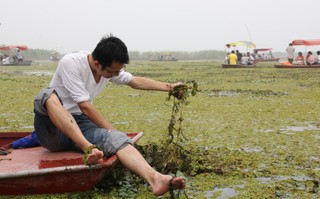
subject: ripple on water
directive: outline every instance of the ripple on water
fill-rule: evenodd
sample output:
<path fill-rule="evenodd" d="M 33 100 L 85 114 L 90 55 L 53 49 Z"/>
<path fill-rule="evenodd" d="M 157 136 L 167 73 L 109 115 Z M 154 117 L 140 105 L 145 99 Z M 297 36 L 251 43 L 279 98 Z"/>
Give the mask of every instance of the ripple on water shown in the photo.
<path fill-rule="evenodd" d="M 215 195 L 214 194 L 218 192 L 222 194 L 216 198 L 219 199 L 226 199 L 232 197 L 238 196 L 238 193 L 234 190 L 236 189 L 231 188 L 227 188 L 227 187 L 225 188 L 214 188 L 214 190 L 210 191 L 208 191 L 205 195 L 206 198 L 211 198 Z"/>
<path fill-rule="evenodd" d="M 279 129 L 282 131 L 290 131 L 299 132 L 309 130 L 320 130 L 317 126 L 313 125 L 309 125 L 307 126 L 288 126 L 285 128 Z"/>
<path fill-rule="evenodd" d="M 309 181 L 314 180 L 314 179 L 308 176 L 300 175 L 302 176 L 279 176 L 263 177 L 259 177 L 255 178 L 261 183 L 264 184 L 279 181 L 288 180 L 290 179 L 301 182 L 305 181 Z"/>
<path fill-rule="evenodd" d="M 53 72 L 51 71 L 27 71 L 23 73 L 27 75 L 44 76 L 52 76 L 53 74 Z"/>
<path fill-rule="evenodd" d="M 281 128 L 278 130 L 288 132 L 290 131 L 293 132 L 312 131 L 319 131 L 320 129 L 320 128 L 319 128 L 315 125 L 309 125 L 307 126 L 288 126 L 284 128 Z M 277 131 L 274 129 L 263 129 L 259 130 L 256 131 L 260 132 L 264 132 L 268 133 L 275 132 Z"/>

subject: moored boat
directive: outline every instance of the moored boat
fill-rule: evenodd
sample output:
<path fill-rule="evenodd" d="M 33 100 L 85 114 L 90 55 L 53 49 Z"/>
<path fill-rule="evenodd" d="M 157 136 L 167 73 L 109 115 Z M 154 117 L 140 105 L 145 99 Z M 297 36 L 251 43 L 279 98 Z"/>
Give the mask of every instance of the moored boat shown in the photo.
<path fill-rule="evenodd" d="M 29 66 L 33 63 L 32 62 L 31 60 L 26 60 L 20 51 L 23 51 L 28 50 L 28 46 L 24 45 L 10 45 L 8 46 L 0 46 L 0 50 L 7 51 L 9 52 L 10 50 L 15 49 L 17 50 L 17 54 L 10 57 L 9 54 L 0 55 L 0 66 Z"/>
<path fill-rule="evenodd" d="M 23 61 L 22 61 L 18 62 L 20 61 L 16 62 L 11 62 L 8 64 L 4 64 L 0 63 L 0 66 L 29 66 L 33 63 L 32 62 L 31 60 L 25 60 Z"/>
<path fill-rule="evenodd" d="M 277 62 L 281 59 L 279 58 L 275 58 L 272 53 L 272 48 L 260 48 L 258 49 L 254 49 L 255 58 L 254 63 L 263 62 Z M 261 53 L 262 52 L 264 53 Z"/>
<path fill-rule="evenodd" d="M 104 158 L 103 162 L 100 164 L 88 166 L 83 163 L 83 154 L 78 152 L 71 151 L 59 152 L 52 152 L 40 146 L 26 148 L 12 149 L 12 142 L 21 138 L 32 135 L 28 132 L 23 133 L 11 132 L 4 132 L 0 134 L 0 195 L 13 195 L 36 194 L 49 194 L 71 192 L 82 192 L 90 190 L 97 183 L 115 166 L 118 161 L 117 155 L 115 155 L 109 158 Z M 139 140 L 143 135 L 142 131 L 138 133 L 129 133 L 128 136 L 135 142 Z"/>

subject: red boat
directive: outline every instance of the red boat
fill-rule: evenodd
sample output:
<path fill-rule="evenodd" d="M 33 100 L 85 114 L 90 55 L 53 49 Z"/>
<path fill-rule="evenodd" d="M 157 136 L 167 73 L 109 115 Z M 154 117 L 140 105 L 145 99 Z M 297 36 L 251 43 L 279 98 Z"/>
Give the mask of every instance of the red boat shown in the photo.
<path fill-rule="evenodd" d="M 263 62 L 270 62 L 274 61 L 278 62 L 280 58 L 275 58 L 272 53 L 272 48 L 260 48 L 258 49 L 254 49 L 255 54 L 256 54 L 255 58 L 254 63 Z M 262 54 L 260 53 L 263 52 Z"/>
<path fill-rule="evenodd" d="M 291 64 L 287 62 L 282 62 L 284 63 L 279 63 L 281 64 L 274 65 L 274 67 L 279 68 L 320 68 L 320 64 L 314 65 L 305 65 Z M 297 39 L 299 40 L 294 40 L 291 42 L 293 46 L 313 46 L 320 45 L 320 39 L 314 40 L 303 40 Z"/>
<path fill-rule="evenodd" d="M 0 57 L 0 66 L 29 66 L 33 63 L 32 62 L 31 60 L 24 60 L 18 61 L 18 57 L 15 55 L 16 56 L 12 56 L 13 61 L 12 59 L 9 63 L 3 64 L 2 61 L 3 57 Z M 28 46 L 24 45 L 11 45 L 7 46 L 0 46 L 0 50 L 7 51 L 9 51 L 13 49 L 17 49 L 21 51 L 23 51 L 28 50 Z"/>
<path fill-rule="evenodd" d="M 103 162 L 100 164 L 89 166 L 84 165 L 82 153 L 70 151 L 66 152 L 52 152 L 40 146 L 27 148 L 12 149 L 12 142 L 26 136 L 30 136 L 31 133 L 4 132 L 6 133 L 0 133 L 0 195 L 13 195 L 36 194 L 49 194 L 71 192 L 81 192 L 88 191 L 104 177 L 106 173 L 112 169 L 118 161 L 117 155 L 115 155 L 109 158 L 104 158 Z M 139 140 L 143 135 L 142 131 L 138 133 L 131 133 L 127 135 L 135 142 Z"/>

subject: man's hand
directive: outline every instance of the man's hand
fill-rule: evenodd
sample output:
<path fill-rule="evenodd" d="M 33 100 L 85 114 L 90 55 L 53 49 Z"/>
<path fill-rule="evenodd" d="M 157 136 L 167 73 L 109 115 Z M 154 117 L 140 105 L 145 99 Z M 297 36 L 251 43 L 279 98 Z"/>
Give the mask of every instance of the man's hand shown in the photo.
<path fill-rule="evenodd" d="M 180 82 L 174 83 L 175 84 L 170 84 L 169 98 L 169 100 L 171 95 L 178 99 L 178 100 L 182 100 L 186 101 L 186 100 L 190 93 L 192 96 L 196 95 L 196 94 L 198 90 L 198 86 L 197 82 L 193 81 L 189 81 L 184 84 Z M 191 86 L 187 86 L 190 84 L 192 84 Z"/>
<path fill-rule="evenodd" d="M 185 94 L 187 87 L 188 86 L 184 85 L 182 83 L 180 84 L 176 84 L 169 93 L 171 95 L 172 95 L 179 100 L 183 99 L 185 96 Z"/>

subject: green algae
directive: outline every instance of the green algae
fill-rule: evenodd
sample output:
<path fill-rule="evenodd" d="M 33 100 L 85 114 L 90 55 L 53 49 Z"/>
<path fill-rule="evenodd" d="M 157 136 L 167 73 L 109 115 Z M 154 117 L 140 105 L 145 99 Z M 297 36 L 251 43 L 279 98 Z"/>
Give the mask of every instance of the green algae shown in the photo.
<path fill-rule="evenodd" d="M 183 142 L 183 151 L 166 150 L 162 148 L 164 144 L 163 138 L 167 135 L 167 125 L 170 121 L 172 102 L 166 100 L 168 93 L 149 91 L 137 91 L 122 85 L 109 85 L 95 101 L 95 105 L 117 129 L 126 132 L 143 131 L 145 136 L 138 142 L 138 148 L 152 165 L 159 170 L 172 174 L 181 173 L 188 178 L 186 192 L 190 198 L 216 198 L 221 195 L 222 191 L 215 192 L 214 190 L 233 189 L 237 195 L 232 198 L 315 198 L 319 197 L 320 161 L 320 120 L 320 100 L 320 69 L 275 69 L 271 63 L 260 64 L 257 68 L 243 69 L 223 69 L 219 63 L 211 62 L 133 62 L 126 68 L 130 72 L 163 81 L 173 82 L 195 80 L 198 84 L 198 91 L 196 96 L 190 98 L 190 103 L 184 108 L 184 135 L 189 139 Z M 0 119 L 1 131 L 32 131 L 33 113 L 32 106 L 34 97 L 40 89 L 48 85 L 52 76 L 28 72 L 47 71 L 54 72 L 55 65 L 12 68 L 8 67 L 0 67 L 1 96 Z M 114 178 L 108 176 L 94 189 L 86 193 L 71 193 L 60 195 L 53 195 L 52 198 L 154 198 L 145 182 L 128 172 L 120 166 L 112 174 L 121 173 Z M 171 154 L 168 164 L 161 164 L 158 157 L 166 153 Z M 168 193 L 164 198 L 170 198 Z M 109 183 L 111 178 L 114 183 Z"/>

